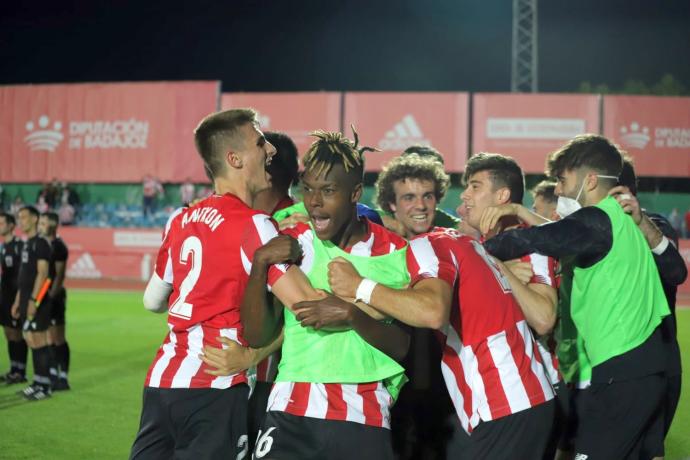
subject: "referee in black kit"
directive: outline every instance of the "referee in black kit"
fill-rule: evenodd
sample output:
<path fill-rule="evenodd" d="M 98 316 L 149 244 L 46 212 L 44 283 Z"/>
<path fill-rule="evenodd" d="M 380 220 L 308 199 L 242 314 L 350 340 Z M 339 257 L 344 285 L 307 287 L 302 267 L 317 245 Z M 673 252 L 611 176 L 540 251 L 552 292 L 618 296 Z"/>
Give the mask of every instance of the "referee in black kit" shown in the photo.
<path fill-rule="evenodd" d="M 52 387 L 53 391 L 69 390 L 68 375 L 70 352 L 65 334 L 66 292 L 64 285 L 66 270 L 66 265 L 69 253 L 67 245 L 57 234 L 57 230 L 59 223 L 59 216 L 53 212 L 45 212 L 40 216 L 38 227 L 39 235 L 47 240 L 51 245 L 52 253 L 49 276 L 51 283 L 47 296 L 50 302 L 51 316 L 51 325 L 49 329 L 49 339 L 54 355 L 53 366 L 50 370 Z"/>
<path fill-rule="evenodd" d="M 11 310 L 16 297 L 18 286 L 18 273 L 21 260 L 21 254 L 23 243 L 14 233 L 16 222 L 13 215 L 0 212 L 0 240 L 2 240 L 2 248 L 0 252 L 0 323 L 3 327 L 7 339 L 10 368 L 9 372 L 0 376 L 0 381 L 8 385 L 26 382 L 25 376 L 27 356 L 27 345 L 23 337 L 19 320 L 11 317 Z"/>
<path fill-rule="evenodd" d="M 18 393 L 29 400 L 42 400 L 51 397 L 51 383 L 49 370 L 52 363 L 52 352 L 49 342 L 48 331 L 50 324 L 50 303 L 47 299 L 46 294 L 50 285 L 51 246 L 47 240 L 38 235 L 37 231 L 39 216 L 37 209 L 32 206 L 25 206 L 18 213 L 18 219 L 21 230 L 26 234 L 27 238 L 22 251 L 21 264 L 19 270 L 18 291 L 15 302 L 12 308 L 12 317 L 19 319 L 23 327 L 24 335 L 27 343 L 32 350 L 32 354 L 34 370 L 34 380 L 32 384 Z"/>

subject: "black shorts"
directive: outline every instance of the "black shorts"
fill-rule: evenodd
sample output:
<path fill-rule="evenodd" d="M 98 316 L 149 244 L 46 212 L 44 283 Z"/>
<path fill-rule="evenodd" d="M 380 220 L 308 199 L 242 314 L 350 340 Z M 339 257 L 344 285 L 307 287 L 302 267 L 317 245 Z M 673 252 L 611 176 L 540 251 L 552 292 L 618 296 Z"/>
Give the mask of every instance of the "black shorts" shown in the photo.
<path fill-rule="evenodd" d="M 11 309 L 14 302 L 14 296 L 12 296 L 8 295 L 3 295 L 0 298 L 0 325 L 11 328 L 16 329 L 20 329 L 21 324 L 18 319 L 12 318 L 11 313 Z M 5 299 L 7 296 L 7 300 Z"/>
<path fill-rule="evenodd" d="M 56 326 L 61 326 L 65 324 L 66 300 L 66 291 L 62 288 L 61 292 L 51 299 L 51 325 Z"/>
<path fill-rule="evenodd" d="M 254 446 L 258 433 L 263 425 L 266 416 L 268 399 L 273 383 L 267 382 L 257 381 L 248 403 L 248 431 L 250 451 L 253 451 Z"/>
<path fill-rule="evenodd" d="M 572 452 L 575 448 L 575 439 L 577 438 L 579 425 L 581 420 L 581 415 L 584 409 L 588 395 L 588 388 L 582 389 L 575 388 L 571 385 L 561 384 L 557 392 L 557 400 L 562 411 L 562 427 L 558 444 L 558 449 L 567 452 Z"/>
<path fill-rule="evenodd" d="M 302 417 L 278 411 L 269 411 L 266 416 L 262 429 L 257 437 L 254 458 L 258 460 L 348 460 L 352 459 L 365 460 L 394 460 L 390 430 L 352 422 Z"/>
<path fill-rule="evenodd" d="M 448 452 L 457 452 L 457 459 L 528 460 L 541 459 L 546 449 L 553 423 L 556 402 L 552 400 L 532 408 L 490 421 L 479 423 L 469 437 L 465 436 L 458 437 L 456 442 L 461 443 L 461 448 L 449 446 Z"/>
<path fill-rule="evenodd" d="M 667 387 L 665 395 L 664 408 L 664 434 L 667 435 L 670 428 L 680 399 L 682 382 L 682 374 L 676 374 L 678 375 L 667 376 Z"/>
<path fill-rule="evenodd" d="M 663 443 L 664 437 L 663 425 L 664 415 L 663 407 L 667 378 L 662 374 L 655 374 L 626 381 L 615 381 L 611 383 L 593 383 L 588 392 L 580 419 L 575 447 L 575 452 L 588 460 L 662 457 L 664 453 Z"/>
<path fill-rule="evenodd" d="M 48 330 L 51 324 L 51 316 L 52 302 L 47 296 L 41 303 L 37 309 L 37 311 L 33 319 L 29 319 L 27 316 L 28 310 L 28 302 L 20 302 L 20 323 L 24 332 L 42 332 Z"/>
<path fill-rule="evenodd" d="M 568 412 L 568 392 L 566 383 L 562 380 L 561 380 L 552 386 L 555 392 L 555 404 L 554 417 L 552 427 L 544 454 L 542 458 L 545 460 L 553 460 L 561 440 L 563 431 L 566 424 L 566 415 Z"/>
<path fill-rule="evenodd" d="M 246 426 L 248 387 L 243 384 L 226 389 L 174 389 L 144 388 L 143 404 L 139 430 L 131 450 L 130 459 L 221 459 L 250 458 Z"/>

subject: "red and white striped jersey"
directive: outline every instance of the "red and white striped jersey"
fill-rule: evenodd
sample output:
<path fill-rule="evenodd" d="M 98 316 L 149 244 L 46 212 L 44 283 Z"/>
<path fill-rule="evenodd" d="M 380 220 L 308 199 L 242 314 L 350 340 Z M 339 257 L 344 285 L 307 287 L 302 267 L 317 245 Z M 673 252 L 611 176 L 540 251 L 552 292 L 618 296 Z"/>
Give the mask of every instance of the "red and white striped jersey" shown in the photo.
<path fill-rule="evenodd" d="M 276 378 L 281 355 L 280 350 L 277 350 L 256 365 L 256 380 L 259 382 L 265 382 L 272 383 Z M 281 210 L 295 204 L 294 198 L 286 196 L 277 203 L 271 212 L 272 215 Z"/>
<path fill-rule="evenodd" d="M 209 367 L 198 358 L 205 346 L 221 347 L 218 337 L 223 336 L 244 345 L 240 315 L 240 308 L 255 250 L 278 234 L 277 227 L 270 217 L 249 207 L 237 197 L 228 194 L 211 196 L 192 207 L 184 209 L 171 221 L 158 255 L 155 270 L 159 277 L 173 286 L 169 299 L 168 322 L 169 333 L 159 349 L 146 378 L 145 386 L 164 388 L 226 388 L 247 381 L 245 372 L 225 377 L 217 377 L 204 373 Z M 277 264 L 269 269 L 269 287 L 287 271 L 287 266 Z"/>
<path fill-rule="evenodd" d="M 553 390 L 546 374 L 533 337 L 517 302 L 513 296 L 509 283 L 478 241 L 466 236 L 460 236 L 455 232 L 439 232 L 422 235 L 410 241 L 408 252 L 408 265 L 413 285 L 426 278 L 438 278 L 448 283 L 455 291 L 449 324 L 444 332 L 445 342 L 441 366 L 448 390 L 461 423 L 468 433 L 482 421 L 493 420 L 531 408 L 553 398 Z"/>
<path fill-rule="evenodd" d="M 529 283 L 544 284 L 556 289 L 558 288 L 555 274 L 557 261 L 553 258 L 539 254 L 533 253 L 521 257 L 521 261 L 530 263 L 532 268 L 533 275 Z M 537 342 L 538 350 L 541 356 L 544 367 L 550 382 L 554 385 L 562 380 L 558 367 L 558 363 L 555 351 L 555 343 L 550 339 L 552 334 L 541 337 L 537 337 Z"/>
<path fill-rule="evenodd" d="M 276 382 L 270 394 L 267 406 L 269 411 L 280 411 L 289 413 L 293 415 L 323 419 L 346 421 L 379 427 L 390 428 L 390 408 L 393 402 L 389 393 L 381 382 L 354 384 Z"/>
<path fill-rule="evenodd" d="M 393 401 L 387 390 L 381 382 L 366 382 L 355 384 L 292 382 L 276 382 L 270 394 L 267 407 L 267 411 L 281 411 L 296 415 L 323 419 L 347 421 L 385 428 L 390 428 L 389 411 Z M 349 253 L 364 256 L 375 256 L 387 254 L 406 246 L 406 241 L 398 235 L 377 224 L 367 221 L 369 232 L 361 241 L 343 250 Z M 300 224 L 282 232 L 298 239 L 303 250 L 303 256 L 300 267 L 307 274 L 312 270 L 314 259 L 313 240 L 316 236 L 307 224 Z"/>

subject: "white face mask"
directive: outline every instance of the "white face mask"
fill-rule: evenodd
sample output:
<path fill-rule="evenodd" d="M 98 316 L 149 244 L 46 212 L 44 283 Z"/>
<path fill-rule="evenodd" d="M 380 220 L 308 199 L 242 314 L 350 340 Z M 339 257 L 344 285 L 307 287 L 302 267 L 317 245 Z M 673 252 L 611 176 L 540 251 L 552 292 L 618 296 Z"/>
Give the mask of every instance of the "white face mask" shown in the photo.
<path fill-rule="evenodd" d="M 556 212 L 562 219 L 573 213 L 577 211 L 582 207 L 579 201 L 580 196 L 583 191 L 586 178 L 583 181 L 578 193 L 575 199 L 563 196 L 559 196 L 557 201 L 557 205 Z M 601 175 L 597 175 L 597 177 L 604 178 L 615 179 L 619 178 L 615 176 Z"/>

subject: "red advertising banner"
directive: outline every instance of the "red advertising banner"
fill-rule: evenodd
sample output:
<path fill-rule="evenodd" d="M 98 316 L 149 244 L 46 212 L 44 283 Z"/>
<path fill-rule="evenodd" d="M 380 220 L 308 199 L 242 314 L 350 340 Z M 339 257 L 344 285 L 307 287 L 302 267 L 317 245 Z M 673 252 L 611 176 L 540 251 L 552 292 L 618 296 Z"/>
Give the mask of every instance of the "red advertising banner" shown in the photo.
<path fill-rule="evenodd" d="M 690 98 L 686 97 L 622 96 L 604 96 L 604 134 L 618 144 L 633 156 L 637 176 L 659 176 L 686 177 L 690 176 Z"/>
<path fill-rule="evenodd" d="M 0 86 L 0 150 L 2 157 L 0 181 L 11 182 L 44 182 L 53 178 L 73 182 L 138 182 L 148 173 L 164 181 L 181 182 L 188 176 L 197 181 L 206 181 L 203 168 L 194 147 L 193 130 L 204 116 L 217 110 L 219 97 L 219 82 L 163 82 L 157 83 L 76 84 Z"/>
<path fill-rule="evenodd" d="M 381 152 L 368 152 L 366 158 L 366 171 L 379 171 L 384 164 L 411 145 L 430 145 L 443 153 L 447 172 L 458 172 L 464 170 L 468 149 L 468 117 L 469 97 L 467 93 L 435 93 L 347 93 L 345 97 L 344 123 L 346 134 L 351 137 L 349 127 L 352 123 L 358 131 L 361 144 L 381 149 Z"/>
<path fill-rule="evenodd" d="M 690 239 L 680 239 L 679 242 L 679 251 L 685 262 L 688 269 L 689 274 L 690 272 Z M 690 277 L 689 275 L 684 283 L 678 287 L 678 293 L 688 297 L 690 296 Z M 677 303 L 688 305 L 687 298 L 685 302 L 681 300 Z"/>
<path fill-rule="evenodd" d="M 297 146 L 300 156 L 304 154 L 314 140 L 309 133 L 319 129 L 334 131 L 340 130 L 341 94 L 336 92 L 320 92 L 316 93 L 223 93 L 221 104 L 223 110 L 234 108 L 251 107 L 257 111 L 262 131 L 281 131 L 291 137 Z"/>
<path fill-rule="evenodd" d="M 66 275 L 68 279 L 119 280 L 138 280 L 147 281 L 151 276 L 157 253 L 162 241 L 162 230 L 135 229 L 92 228 L 62 227 L 59 232 L 69 249 L 69 256 Z"/>
<path fill-rule="evenodd" d="M 548 154 L 564 145 L 570 138 L 583 133 L 599 133 L 600 118 L 599 114 L 600 98 L 596 95 L 543 94 L 476 93 L 472 96 L 473 112 L 472 153 L 487 152 L 506 154 L 514 158 L 526 173 L 543 173 Z"/>

